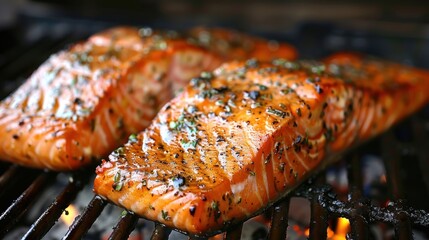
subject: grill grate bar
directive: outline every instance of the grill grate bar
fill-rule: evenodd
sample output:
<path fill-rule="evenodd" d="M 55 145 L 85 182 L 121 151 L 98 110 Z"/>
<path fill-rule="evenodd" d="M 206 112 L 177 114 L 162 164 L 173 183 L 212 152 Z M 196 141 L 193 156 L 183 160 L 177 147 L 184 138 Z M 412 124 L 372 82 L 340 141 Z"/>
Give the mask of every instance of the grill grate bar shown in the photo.
<path fill-rule="evenodd" d="M 287 197 L 286 199 L 281 202 L 277 205 L 273 207 L 273 213 L 272 217 L 271 226 L 268 239 L 273 240 L 282 239 L 286 239 L 287 235 L 288 221 L 289 206 L 290 202 L 290 197 Z"/>
<path fill-rule="evenodd" d="M 78 193 L 83 187 L 83 186 L 88 180 L 89 174 L 84 175 L 78 175 L 82 177 L 75 177 L 71 178 L 69 184 L 65 188 L 57 197 L 54 201 L 49 207 L 35 222 L 30 228 L 24 236 L 23 239 L 41 239 L 52 227 L 59 218 L 64 210 L 76 197 Z"/>
<path fill-rule="evenodd" d="M 33 203 L 39 193 L 41 193 L 41 189 L 45 187 L 53 178 L 57 174 L 50 172 L 45 172 L 38 177 L 16 200 L 0 217 L 0 226 L 2 226 L 0 229 L 0 236 L 2 236 L 10 230 L 18 221 L 21 217 L 27 210 L 29 206 Z"/>
<path fill-rule="evenodd" d="M 414 141 L 413 143 L 417 148 L 418 159 L 419 165 L 421 169 L 422 177 L 426 187 L 426 191 L 429 192 L 429 174 L 425 174 L 425 173 L 429 173 L 429 158 L 426 152 L 428 148 L 428 142 L 425 138 L 424 122 L 422 118 L 419 122 L 419 119 L 416 118 L 418 117 L 413 117 L 412 120 L 412 128 L 414 137 Z"/>
<path fill-rule="evenodd" d="M 311 212 L 310 229 L 310 233 L 309 238 L 312 239 L 318 240 L 322 240 L 326 239 L 327 235 L 327 221 L 328 219 L 327 212 L 319 202 L 318 195 L 320 194 L 316 191 L 314 191 L 312 196 L 310 200 L 311 202 Z M 318 177 L 317 177 L 314 185 L 323 184 L 327 181 L 325 181 L 325 176 L 323 175 L 318 175 Z"/>
<path fill-rule="evenodd" d="M 404 192 L 401 184 L 400 183 L 401 179 L 399 173 L 400 165 L 400 153 L 398 150 L 397 142 L 395 141 L 395 137 L 392 131 L 388 131 L 388 132 L 384 134 L 381 138 L 381 144 L 382 156 L 386 170 L 387 178 L 390 194 L 390 199 L 400 199 L 404 198 Z"/>
<path fill-rule="evenodd" d="M 227 231 L 225 235 L 224 233 L 224 240 L 240 239 L 241 237 L 242 230 L 243 226 L 243 224 L 239 224 L 239 225 L 234 227 L 234 228 Z"/>
<path fill-rule="evenodd" d="M 164 226 L 158 223 L 155 223 L 155 228 L 151 237 L 151 240 L 161 240 L 168 239 L 169 236 L 172 230 L 171 229 Z"/>
<path fill-rule="evenodd" d="M 382 152 L 383 160 L 385 164 L 388 182 L 388 186 L 390 191 L 391 199 L 402 199 L 405 197 L 403 187 L 400 183 L 401 177 L 399 173 L 400 165 L 400 153 L 397 147 L 397 142 L 394 135 L 392 131 L 389 131 L 381 137 L 382 147 Z M 397 221 L 395 225 L 395 235 L 400 239 L 413 239 L 412 234 L 411 226 L 409 217 L 404 213 L 395 211 L 395 218 Z M 399 201 L 399 207 L 402 208 L 402 203 L 403 202 Z"/>
<path fill-rule="evenodd" d="M 360 159 L 360 155 L 356 154 L 350 155 L 351 164 L 348 165 L 348 175 L 350 194 L 350 203 L 355 210 L 351 214 L 350 222 L 351 226 L 351 235 L 352 239 L 369 239 L 369 232 L 368 225 L 366 220 L 368 217 L 367 209 L 365 204 L 361 204 L 362 200 L 363 180 L 362 175 L 362 171 Z"/>
<path fill-rule="evenodd" d="M 97 218 L 101 213 L 105 206 L 107 202 L 100 197 L 95 195 L 82 214 L 82 215 L 76 217 L 74 221 L 63 238 L 63 240 L 68 239 L 81 239 L 83 235 L 87 232 Z"/>
<path fill-rule="evenodd" d="M 127 239 L 130 234 L 134 229 L 136 225 L 138 220 L 138 216 L 132 213 L 127 212 L 127 214 L 123 216 L 122 217 L 120 221 L 118 222 L 109 238 L 109 240 L 118 240 Z"/>
<path fill-rule="evenodd" d="M 395 219 L 397 219 L 397 224 L 395 224 L 395 234 L 397 237 L 397 239 L 402 240 L 414 239 L 413 236 L 410 219 L 406 213 L 404 212 L 396 212 L 395 210 Z"/>
<path fill-rule="evenodd" d="M 12 185 L 10 183 L 15 179 L 18 174 L 18 172 L 24 169 L 25 168 L 20 167 L 17 165 L 13 165 L 9 167 L 9 169 L 1 176 L 0 177 L 0 199 L 1 199 L 3 195 L 6 191 L 5 191 L 8 185 Z"/>

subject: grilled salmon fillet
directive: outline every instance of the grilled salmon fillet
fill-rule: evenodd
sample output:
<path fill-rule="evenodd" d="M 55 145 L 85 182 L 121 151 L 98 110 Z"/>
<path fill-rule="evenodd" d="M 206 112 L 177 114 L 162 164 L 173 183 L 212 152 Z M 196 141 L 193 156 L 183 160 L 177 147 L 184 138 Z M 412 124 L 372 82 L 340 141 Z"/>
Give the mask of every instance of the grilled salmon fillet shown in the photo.
<path fill-rule="evenodd" d="M 279 59 L 270 64 L 253 61 L 226 63 L 212 73 L 204 73 L 199 77 L 192 80 L 183 93 L 165 105 L 145 131 L 129 137 L 128 143 L 114 151 L 97 169 L 94 191 L 110 201 L 144 217 L 192 234 L 201 235 L 211 235 L 222 229 L 259 213 L 285 195 L 310 175 L 332 161 L 347 149 L 380 133 L 427 102 L 429 93 L 429 73 L 409 67 L 350 54 L 337 54 L 322 62 L 291 62 Z"/>
<path fill-rule="evenodd" d="M 295 58 L 297 52 L 289 45 L 281 44 L 274 50 L 267 41 L 241 34 L 243 43 L 248 41 L 254 45 L 242 55 L 232 51 L 241 42 L 230 42 L 227 36 L 239 34 L 233 31 L 215 30 L 224 34 L 222 51 L 211 45 L 204 46 L 198 39 L 198 34 L 186 34 L 183 38 L 172 32 L 155 32 L 148 28 L 142 29 L 119 27 L 96 34 L 88 39 L 52 56 L 39 68 L 30 77 L 21 87 L 0 103 L 0 159 L 31 167 L 64 170 L 76 169 L 104 156 L 125 142 L 129 134 L 143 130 L 150 122 L 162 105 L 173 97 L 174 92 L 184 86 L 190 79 L 205 70 L 212 70 L 226 60 L 253 56 L 256 48 L 266 48 L 265 57 L 277 55 L 288 58 Z M 210 30 L 205 29 L 203 33 L 210 35 Z"/>

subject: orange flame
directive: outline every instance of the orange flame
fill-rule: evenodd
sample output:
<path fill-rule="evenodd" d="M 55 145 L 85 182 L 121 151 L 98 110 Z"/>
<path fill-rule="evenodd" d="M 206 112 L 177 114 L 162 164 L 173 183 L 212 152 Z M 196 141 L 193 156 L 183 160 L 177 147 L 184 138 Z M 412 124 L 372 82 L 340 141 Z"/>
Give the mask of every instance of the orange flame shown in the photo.
<path fill-rule="evenodd" d="M 77 208 L 72 205 L 69 205 L 64 211 L 60 218 L 67 226 L 69 226 L 71 225 L 78 214 Z"/>
<path fill-rule="evenodd" d="M 348 219 L 344 218 L 338 218 L 337 226 L 336 230 L 334 234 L 330 239 L 333 240 L 346 240 L 346 236 L 350 229 L 350 223 Z"/>
<path fill-rule="evenodd" d="M 346 236 L 350 229 L 350 224 L 348 219 L 344 218 L 338 218 L 336 231 L 333 231 L 328 225 L 327 232 L 327 239 L 332 240 L 346 240 Z M 309 237 L 310 233 L 310 229 L 308 228 L 304 230 L 301 229 L 298 225 L 294 225 L 293 228 L 296 233 L 303 236 Z"/>

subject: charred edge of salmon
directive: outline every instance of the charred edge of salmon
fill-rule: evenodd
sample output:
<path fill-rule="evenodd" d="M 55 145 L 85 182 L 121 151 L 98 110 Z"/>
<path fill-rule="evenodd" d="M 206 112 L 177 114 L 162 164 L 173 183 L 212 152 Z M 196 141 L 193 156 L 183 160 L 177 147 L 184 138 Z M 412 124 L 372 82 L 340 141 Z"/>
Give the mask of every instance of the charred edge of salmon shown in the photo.
<path fill-rule="evenodd" d="M 325 129 L 323 133 L 328 142 L 322 146 L 326 149 L 327 153 L 322 162 L 318 163 L 314 166 L 309 168 L 309 171 L 300 171 L 299 177 L 290 183 L 284 192 L 276 196 L 272 196 L 261 206 L 257 210 L 246 216 L 242 216 L 238 221 L 245 219 L 258 213 L 268 206 L 273 204 L 276 200 L 284 196 L 292 189 L 296 187 L 296 182 L 301 182 L 316 169 L 322 169 L 350 146 L 359 144 L 359 142 L 364 141 L 386 130 L 392 124 L 397 122 L 411 112 L 415 110 L 422 105 L 428 100 L 427 95 L 423 95 L 422 91 L 417 91 L 419 94 L 417 100 L 410 106 L 403 104 L 396 109 L 389 102 L 396 98 L 406 95 L 412 95 L 418 86 L 414 86 L 409 78 L 410 82 L 402 83 L 401 87 L 395 86 L 386 90 L 380 85 L 379 89 L 368 86 L 363 83 L 356 82 L 357 86 L 353 86 L 353 83 L 343 83 L 339 84 L 340 80 L 336 80 L 330 84 L 322 84 L 323 91 L 318 90 L 316 85 L 314 90 L 325 97 L 322 99 L 329 99 L 329 94 L 326 96 L 330 89 L 335 90 L 341 89 L 340 92 L 346 94 L 342 100 L 353 97 L 353 101 L 357 101 L 354 95 L 346 95 L 349 94 L 356 94 L 361 93 L 368 99 L 376 98 L 386 100 L 376 105 L 376 101 L 367 106 L 373 110 L 380 106 L 387 108 L 385 114 L 392 113 L 393 116 L 386 126 L 379 125 L 374 128 L 368 128 L 361 126 L 357 126 L 357 132 L 353 133 L 354 140 L 351 142 L 345 142 L 335 147 L 336 137 L 343 133 L 342 129 L 346 129 L 348 124 L 343 124 L 338 131 Z M 335 109 L 328 113 L 331 120 L 327 120 L 327 127 L 332 127 L 340 121 L 345 120 L 350 121 L 350 114 L 357 114 L 357 118 L 361 116 L 366 116 L 366 114 L 359 111 L 352 111 L 347 108 L 347 104 L 338 99 L 338 104 L 334 101 L 331 105 L 339 104 L 340 114 L 334 114 Z M 206 229 L 198 228 L 190 233 L 196 233 L 202 235 L 209 233 L 214 233 L 222 229 L 222 224 L 215 223 Z M 109 169 L 114 166 L 109 162 L 105 162 L 98 170 L 98 175 L 95 183 L 100 184 L 103 171 L 103 168 Z M 291 62 L 283 61 L 280 63 L 293 72 L 301 66 Z M 318 73 L 324 65 L 311 65 L 308 69 L 312 73 Z M 381 117 L 373 114 L 369 122 L 376 122 L 382 120 L 381 118 L 373 118 L 374 116 Z M 423 78 L 427 82 L 427 72 L 422 75 L 417 74 L 417 77 Z M 297 110 L 296 115 L 302 120 L 301 115 L 305 113 Z M 161 221 L 161 222 L 170 226 L 175 227 L 171 222 Z M 310 85 L 315 83 L 307 79 Z M 274 112 L 277 115 L 284 115 L 279 112 Z M 246 64 L 253 66 L 253 61 Z M 179 101 L 177 97 L 172 103 Z M 366 123 L 362 119 L 361 124 Z M 95 184 L 96 192 L 98 187 Z M 124 205 L 115 201 L 118 204 L 124 206 Z M 424 89 L 428 88 L 427 84 Z M 340 88 L 346 86 L 345 89 Z M 107 182 L 111 182 L 110 178 Z M 300 73 L 300 70 L 295 73 Z M 360 80 L 358 78 L 354 80 Z M 384 91 L 386 93 L 380 93 Z M 121 167 L 127 167 L 125 165 Z M 428 83 L 424 82 L 422 84 Z"/>

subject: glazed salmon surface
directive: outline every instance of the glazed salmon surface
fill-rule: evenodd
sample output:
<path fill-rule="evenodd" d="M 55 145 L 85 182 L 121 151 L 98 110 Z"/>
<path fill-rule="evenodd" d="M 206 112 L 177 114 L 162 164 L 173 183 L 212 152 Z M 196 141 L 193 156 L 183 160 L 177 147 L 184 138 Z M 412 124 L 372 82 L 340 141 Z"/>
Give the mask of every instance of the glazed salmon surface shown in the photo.
<path fill-rule="evenodd" d="M 142 29 L 119 27 L 92 36 L 86 41 L 75 45 L 50 57 L 22 86 L 0 103 L 0 135 L 2 139 L 0 146 L 0 159 L 32 167 L 59 170 L 69 170 L 79 168 L 101 158 L 123 143 L 131 133 L 140 131 L 147 127 L 161 106 L 173 97 L 174 93 L 186 84 L 190 78 L 197 76 L 201 71 L 213 69 L 229 58 L 252 57 L 254 47 L 263 45 L 263 40 L 240 35 L 255 45 L 243 55 L 223 55 L 229 49 L 233 49 L 228 39 L 223 40 L 223 52 L 211 46 L 206 46 L 198 41 L 198 36 L 178 37 L 176 33 L 167 31 L 160 33 L 155 32 L 148 28 Z M 280 44 L 275 50 L 265 41 L 266 54 L 279 52 L 279 56 L 294 58 L 296 53 L 292 47 Z M 224 30 L 226 36 L 237 33 Z M 210 30 L 205 29 L 205 34 L 210 36 Z"/>
<path fill-rule="evenodd" d="M 257 214 L 291 191 L 295 186 L 330 162 L 347 149 L 382 132 L 398 121 L 416 110 L 428 101 L 429 85 L 429 76 L 427 72 L 383 61 L 364 58 L 358 55 L 338 54 L 327 59 L 324 63 L 312 62 L 291 62 L 279 59 L 270 64 L 260 63 L 254 60 L 224 64 L 212 73 L 206 72 L 193 79 L 182 94 L 165 105 L 148 128 L 139 134 L 130 136 L 127 144 L 115 151 L 98 167 L 94 187 L 95 192 L 111 201 L 144 217 L 192 234 L 209 235 Z"/>

